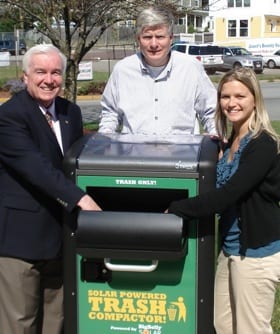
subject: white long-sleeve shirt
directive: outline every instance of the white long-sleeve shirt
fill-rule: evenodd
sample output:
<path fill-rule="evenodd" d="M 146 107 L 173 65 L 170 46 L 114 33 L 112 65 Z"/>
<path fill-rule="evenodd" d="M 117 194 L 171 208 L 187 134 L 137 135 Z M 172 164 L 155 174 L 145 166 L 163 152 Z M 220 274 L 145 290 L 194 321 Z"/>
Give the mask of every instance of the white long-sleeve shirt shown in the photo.
<path fill-rule="evenodd" d="M 121 126 L 121 133 L 127 133 L 149 135 L 160 135 L 191 134 L 195 133 L 196 116 L 200 121 L 206 132 L 215 135 L 214 114 L 216 103 L 216 89 L 206 74 L 202 65 L 199 61 L 192 57 L 172 50 L 168 64 L 157 77 L 153 77 L 148 67 L 144 64 L 140 53 L 129 56 L 121 60 L 116 64 L 105 88 L 101 101 L 102 108 L 99 132 L 104 133 L 115 133 Z"/>

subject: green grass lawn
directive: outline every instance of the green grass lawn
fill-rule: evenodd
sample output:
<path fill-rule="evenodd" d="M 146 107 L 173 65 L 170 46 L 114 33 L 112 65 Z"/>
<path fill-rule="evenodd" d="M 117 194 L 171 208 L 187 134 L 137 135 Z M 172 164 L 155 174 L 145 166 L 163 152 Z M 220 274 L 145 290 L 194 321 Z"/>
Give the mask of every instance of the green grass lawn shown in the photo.
<path fill-rule="evenodd" d="M 280 134 L 280 121 L 272 121 L 272 123 L 271 121 L 272 125 L 278 134 Z"/>
<path fill-rule="evenodd" d="M 272 323 L 273 328 L 274 332 L 274 334 L 280 334 L 280 285 L 278 285 L 278 289 L 277 290 L 275 304 L 273 316 Z"/>

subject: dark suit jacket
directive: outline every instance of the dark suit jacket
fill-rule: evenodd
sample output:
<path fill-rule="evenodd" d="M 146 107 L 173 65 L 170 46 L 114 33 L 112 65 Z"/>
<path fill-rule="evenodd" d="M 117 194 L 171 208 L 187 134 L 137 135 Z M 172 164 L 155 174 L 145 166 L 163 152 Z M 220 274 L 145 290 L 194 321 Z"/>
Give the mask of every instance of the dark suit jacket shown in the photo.
<path fill-rule="evenodd" d="M 56 257 L 61 248 L 62 234 L 62 218 L 63 208 L 70 212 L 75 208 L 76 204 L 84 194 L 74 183 L 66 178 L 62 170 L 63 156 L 55 136 L 48 124 L 37 103 L 25 90 L 14 96 L 0 107 L 0 225 L 0 256 L 8 256 L 26 259 L 50 259 Z M 55 102 L 55 107 L 60 123 L 64 153 L 82 134 L 82 120 L 80 108 L 76 105 L 58 96 Z"/>

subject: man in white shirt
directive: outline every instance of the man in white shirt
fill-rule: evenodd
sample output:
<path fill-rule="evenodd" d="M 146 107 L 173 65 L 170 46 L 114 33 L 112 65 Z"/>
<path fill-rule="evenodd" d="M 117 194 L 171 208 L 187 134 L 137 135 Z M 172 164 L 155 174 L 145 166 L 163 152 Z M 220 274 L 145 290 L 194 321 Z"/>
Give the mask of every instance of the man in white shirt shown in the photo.
<path fill-rule="evenodd" d="M 120 131 L 124 133 L 147 135 L 157 135 L 191 134 L 198 133 L 197 118 L 206 132 L 215 135 L 214 113 L 216 104 L 216 89 L 208 77 L 202 65 L 197 59 L 170 49 L 173 38 L 173 16 L 165 9 L 158 7 L 151 7 L 140 12 L 137 20 L 136 35 L 140 50 L 138 53 L 120 60 L 115 66 L 106 86 L 101 101 L 102 108 L 99 132 L 104 133 L 112 133 Z"/>

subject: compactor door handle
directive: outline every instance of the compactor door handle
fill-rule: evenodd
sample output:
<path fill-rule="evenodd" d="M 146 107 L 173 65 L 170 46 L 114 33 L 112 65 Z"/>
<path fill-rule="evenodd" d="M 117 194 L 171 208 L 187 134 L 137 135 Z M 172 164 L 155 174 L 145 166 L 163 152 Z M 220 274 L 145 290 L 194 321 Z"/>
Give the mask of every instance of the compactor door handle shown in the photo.
<path fill-rule="evenodd" d="M 104 261 L 106 268 L 112 271 L 139 272 L 145 273 L 146 272 L 151 272 L 155 270 L 157 268 L 158 264 L 158 260 L 152 260 L 152 263 L 149 265 L 143 265 L 123 264 L 115 264 L 111 263 L 111 259 L 109 258 L 105 258 Z"/>

